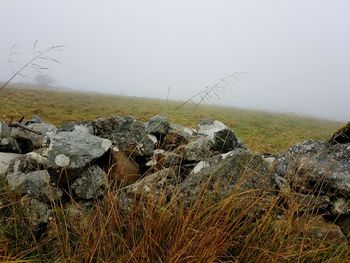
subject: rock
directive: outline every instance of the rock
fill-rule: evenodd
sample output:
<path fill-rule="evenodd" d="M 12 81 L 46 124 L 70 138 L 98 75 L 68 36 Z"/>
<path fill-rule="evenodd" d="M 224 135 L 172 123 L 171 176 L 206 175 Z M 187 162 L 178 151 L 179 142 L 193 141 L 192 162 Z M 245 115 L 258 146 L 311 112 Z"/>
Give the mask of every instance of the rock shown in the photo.
<path fill-rule="evenodd" d="M 170 124 L 167 118 L 159 115 L 155 115 L 157 116 L 153 116 L 145 125 L 146 131 L 149 133 L 157 135 L 161 134 L 165 134 L 168 132 L 170 125 Z"/>
<path fill-rule="evenodd" d="M 188 143 L 193 137 L 193 130 L 183 126 L 174 124 L 171 124 L 169 128 L 168 132 L 164 139 L 164 142 L 161 148 L 167 151 L 172 151 L 177 148 L 181 145 L 184 145 Z"/>
<path fill-rule="evenodd" d="M 57 132 L 63 132 L 61 131 L 70 132 L 74 132 L 92 134 L 93 136 L 94 131 L 92 125 L 92 121 L 83 121 L 81 122 L 77 121 L 72 121 L 64 123 L 60 128 L 58 128 Z"/>
<path fill-rule="evenodd" d="M 324 242 L 326 242 L 334 244 L 346 243 L 347 239 L 340 227 L 332 223 L 325 222 L 324 220 L 319 220 L 317 221 L 313 221 L 309 222 L 312 223 L 306 227 L 303 231 L 305 235 L 313 239 L 314 240 L 321 240 Z"/>
<path fill-rule="evenodd" d="M 218 151 L 221 153 L 225 153 L 233 150 L 239 147 L 239 144 L 236 136 L 231 129 L 221 122 L 216 120 L 202 120 L 197 123 L 198 129 L 198 134 L 206 136 L 211 140 L 212 144 L 212 150 Z"/>
<path fill-rule="evenodd" d="M 113 145 L 117 146 L 119 150 L 124 152 L 129 155 L 152 156 L 154 148 L 154 143 L 147 133 L 142 123 L 137 121 L 131 116 L 114 116 L 109 118 L 99 118 L 93 121 L 92 120 L 93 133 L 94 135 L 111 140 Z"/>
<path fill-rule="evenodd" d="M 20 154 L 12 153 L 6 153 L 0 152 L 0 178 L 4 177 L 8 169 L 9 165 L 11 162 L 13 160 L 21 156 Z"/>
<path fill-rule="evenodd" d="M 184 160 L 189 161 L 200 161 L 205 159 L 211 157 L 212 153 L 210 149 L 212 145 L 212 143 L 208 138 L 204 137 L 200 137 L 190 142 L 186 145 L 183 148 L 183 152 Z M 174 151 L 177 152 L 177 150 Z"/>
<path fill-rule="evenodd" d="M 121 188 L 119 191 L 125 192 L 128 196 L 133 197 L 138 196 L 138 197 L 146 195 L 159 196 L 162 194 L 169 194 L 173 192 L 178 182 L 179 178 L 176 173 L 176 169 L 172 168 L 166 168 L 157 172 L 146 176 L 142 179 L 135 183 L 125 187 Z"/>
<path fill-rule="evenodd" d="M 340 217 L 336 219 L 335 224 L 339 226 L 345 236 L 350 240 L 350 217 Z"/>
<path fill-rule="evenodd" d="M 37 227 L 41 224 L 46 223 L 49 221 L 52 211 L 47 204 L 43 203 L 34 198 L 23 197 L 21 200 L 21 204 L 24 209 L 26 218 L 31 226 Z"/>
<path fill-rule="evenodd" d="M 180 155 L 173 152 L 168 152 L 160 149 L 156 149 L 152 158 L 146 165 L 148 166 L 152 166 L 157 170 L 163 170 L 161 169 L 179 165 L 182 161 L 182 157 Z"/>
<path fill-rule="evenodd" d="M 11 173 L 7 174 L 6 178 L 11 190 L 21 194 L 25 194 L 30 197 L 37 199 L 44 202 L 57 200 L 62 197 L 63 193 L 61 190 L 51 185 L 50 181 L 50 177 L 47 170 L 40 170 L 38 171 L 34 171 L 26 173 L 19 172 Z"/>
<path fill-rule="evenodd" d="M 0 120 L 0 152 L 19 152 L 19 147 L 17 143 L 14 138 L 11 137 L 11 129 L 5 122 L 1 122 Z"/>
<path fill-rule="evenodd" d="M 153 201 L 159 204 L 165 202 L 169 199 L 170 195 L 175 193 L 176 187 L 179 182 L 180 178 L 176 174 L 177 168 L 166 168 L 157 172 L 147 176 L 135 183 L 125 187 L 119 189 L 117 193 L 116 198 L 120 205 L 123 210 L 130 212 L 131 208 L 133 204 L 136 200 L 149 200 L 144 203 L 148 204 L 149 201 Z"/>
<path fill-rule="evenodd" d="M 341 229 L 336 225 L 332 223 L 328 223 L 320 217 L 309 217 L 303 216 L 300 220 L 297 218 L 294 220 L 288 220 L 283 218 L 279 220 L 275 221 L 275 227 L 274 231 L 280 234 L 286 235 L 290 233 L 297 231 L 298 236 L 302 236 L 303 238 L 313 240 L 311 241 L 320 243 L 320 247 L 322 243 L 330 243 L 340 245 L 341 243 L 346 244 L 346 238 Z"/>
<path fill-rule="evenodd" d="M 85 168 L 82 172 L 81 176 L 75 180 L 71 187 L 74 191 L 77 197 L 83 199 L 95 199 L 103 195 L 104 190 L 107 176 L 103 170 L 97 165 L 93 165 L 93 166 Z"/>
<path fill-rule="evenodd" d="M 346 144 L 330 145 L 324 142 L 310 140 L 301 144 L 293 146 L 285 153 L 278 157 L 275 162 L 275 173 L 288 181 L 292 188 L 298 192 L 302 192 L 307 194 L 312 193 L 316 195 L 341 196 L 348 198 L 350 197 L 350 150 L 348 149 Z"/>
<path fill-rule="evenodd" d="M 92 226 L 89 225 L 88 216 L 89 214 L 92 210 L 94 206 L 93 202 L 87 201 L 76 201 L 78 202 L 70 203 L 66 203 L 64 207 L 64 211 L 65 219 L 69 222 L 70 222 L 76 226 L 80 227 L 82 229 L 88 230 L 88 228 Z"/>
<path fill-rule="evenodd" d="M 333 200 L 330 202 L 331 206 L 331 213 L 336 216 L 341 216 L 345 215 L 349 216 L 350 214 L 350 201 L 349 199 L 341 198 L 335 198 L 337 199 Z"/>
<path fill-rule="evenodd" d="M 180 198 L 187 203 L 195 202 L 200 197 L 200 193 L 205 190 L 206 195 L 212 198 L 223 198 L 227 196 L 235 190 L 242 191 L 255 189 L 256 191 L 271 189 L 272 185 L 272 180 L 269 172 L 268 165 L 261 156 L 255 155 L 248 151 L 243 149 L 236 149 L 228 155 L 218 160 L 212 159 L 211 161 L 216 164 L 212 166 L 205 162 L 201 162 L 195 167 L 190 176 L 187 177 L 180 185 Z"/>
<path fill-rule="evenodd" d="M 7 174 L 20 174 L 24 173 L 24 174 L 37 171 L 40 170 L 45 170 L 45 167 L 47 162 L 46 158 L 42 157 L 39 157 L 39 155 L 33 154 L 29 153 L 31 154 L 20 155 L 16 158 L 12 159 L 8 167 Z"/>
<path fill-rule="evenodd" d="M 20 148 L 20 153 L 26 153 L 38 148 L 45 147 L 49 144 L 50 140 L 54 135 L 58 129 L 54 125 L 46 123 L 30 123 L 27 127 L 33 130 L 41 133 L 41 135 L 29 131 L 19 127 L 13 128 L 11 131 L 11 137 L 15 139 Z"/>
<path fill-rule="evenodd" d="M 112 144 L 110 140 L 100 138 L 96 136 L 85 133 L 69 132 L 58 132 L 52 139 L 48 156 L 48 167 L 51 175 L 59 175 L 62 169 L 66 170 L 68 174 L 68 181 L 70 181 L 78 176 L 87 164 L 99 158 L 108 151 Z"/>
<path fill-rule="evenodd" d="M 109 172 L 109 177 L 112 182 L 115 182 L 115 180 L 121 185 L 128 185 L 133 183 L 137 181 L 141 176 L 139 167 L 137 163 L 133 160 L 131 156 L 128 156 L 125 152 L 119 151 L 115 146 L 111 152 L 112 156 L 114 162 Z"/>

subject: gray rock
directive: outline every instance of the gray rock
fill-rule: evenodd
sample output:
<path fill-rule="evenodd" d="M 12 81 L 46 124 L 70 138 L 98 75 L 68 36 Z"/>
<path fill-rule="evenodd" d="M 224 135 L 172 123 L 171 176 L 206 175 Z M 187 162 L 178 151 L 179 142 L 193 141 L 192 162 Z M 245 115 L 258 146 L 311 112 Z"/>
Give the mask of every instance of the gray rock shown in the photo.
<path fill-rule="evenodd" d="M 177 175 L 175 168 L 166 168 L 157 172 L 146 176 L 142 179 L 131 185 L 121 188 L 119 191 L 125 192 L 128 195 L 132 197 L 137 196 L 150 195 L 155 196 L 159 196 L 162 194 L 169 194 L 174 191 L 175 188 L 179 181 L 179 177 Z"/>
<path fill-rule="evenodd" d="M 50 140 L 56 133 L 57 129 L 54 125 L 46 123 L 30 123 L 27 127 L 33 130 L 41 133 L 41 135 L 24 129 L 19 127 L 13 128 L 11 131 L 11 137 L 15 139 L 19 146 L 22 154 L 33 150 L 38 148 L 45 147 L 49 144 Z"/>
<path fill-rule="evenodd" d="M 177 175 L 177 169 L 173 167 L 171 168 L 166 168 L 157 172 L 147 176 L 133 184 L 127 186 L 120 189 L 117 193 L 115 198 L 119 203 L 120 207 L 126 212 L 130 212 L 133 204 L 137 200 L 147 200 L 146 204 L 152 201 L 158 203 L 163 203 L 167 202 L 169 197 L 173 194 L 175 194 L 176 188 L 178 184 L 180 179 Z"/>
<path fill-rule="evenodd" d="M 160 149 L 156 149 L 152 158 L 149 162 L 146 163 L 146 166 L 155 166 L 158 168 L 156 169 L 161 169 L 171 167 L 178 165 L 182 162 L 182 158 L 180 155 L 173 152 L 168 152 Z"/>
<path fill-rule="evenodd" d="M 20 154 L 12 153 L 4 153 L 0 152 L 0 178 L 4 177 L 12 160 L 13 160 L 21 156 Z"/>
<path fill-rule="evenodd" d="M 290 184 L 292 188 L 300 192 L 313 193 L 316 195 L 341 196 L 348 198 L 350 197 L 350 151 L 347 144 L 331 145 L 324 142 L 310 140 L 301 144 L 293 146 L 285 153 L 278 157 L 275 162 L 275 173 L 279 176 L 284 177 Z"/>
<path fill-rule="evenodd" d="M 27 197 L 23 197 L 21 200 L 21 204 L 24 209 L 25 215 L 27 220 L 32 227 L 36 227 L 43 223 L 48 223 L 50 219 L 52 212 L 48 205 L 42 202 L 41 202 L 34 198 Z"/>
<path fill-rule="evenodd" d="M 100 138 L 96 136 L 85 133 L 69 132 L 60 132 L 54 136 L 51 142 L 48 157 L 48 166 L 50 174 L 55 175 L 59 175 L 62 169 L 66 170 L 68 174 L 68 181 L 70 181 L 78 176 L 85 166 L 91 162 L 99 158 L 105 153 L 107 152 L 112 144 L 110 140 Z"/>
<path fill-rule="evenodd" d="M 201 193 L 204 191 L 206 196 L 213 198 L 222 198 L 227 196 L 235 190 L 242 191 L 254 189 L 258 191 L 271 190 L 272 184 L 272 179 L 269 172 L 269 166 L 260 155 L 255 155 L 248 151 L 243 149 L 236 149 L 218 160 L 214 158 L 210 161 L 202 161 L 194 168 L 190 176 L 187 177 L 180 185 L 180 198 L 186 203 L 191 203 L 199 199 Z"/>
<path fill-rule="evenodd" d="M 350 215 L 350 201 L 349 199 L 341 198 L 335 198 L 337 199 L 333 200 L 330 202 L 331 206 L 331 213 L 336 216 L 341 216 L 346 215 L 346 216 Z"/>
<path fill-rule="evenodd" d="M 163 149 L 167 151 L 172 151 L 182 145 L 184 145 L 188 143 L 192 138 L 193 140 L 194 133 L 192 129 L 180 125 L 172 124 L 171 124 L 167 134 L 165 137 L 164 142 L 162 148 Z"/>
<path fill-rule="evenodd" d="M 145 156 L 152 156 L 154 148 L 154 143 L 147 133 L 144 126 L 141 122 L 136 121 L 133 117 L 129 116 L 114 116 L 109 118 L 99 118 L 93 121 L 92 120 L 93 133 L 94 135 L 111 140 L 114 145 L 118 147 L 119 150 L 130 154 Z"/>
<path fill-rule="evenodd" d="M 218 151 L 221 153 L 232 151 L 234 149 L 239 147 L 240 145 L 233 131 L 220 121 L 214 120 L 202 120 L 197 123 L 198 129 L 198 134 L 206 136 L 212 141 L 212 150 Z"/>
<path fill-rule="evenodd" d="M 168 132 L 170 125 L 170 124 L 167 118 L 159 115 L 155 115 L 157 116 L 153 116 L 145 125 L 146 130 L 148 133 L 155 134 L 165 134 Z"/>
<path fill-rule="evenodd" d="M 189 161 L 200 161 L 205 159 L 211 157 L 212 153 L 210 149 L 211 149 L 212 143 L 207 137 L 200 137 L 190 142 L 186 145 L 184 147 L 184 160 Z"/>
<path fill-rule="evenodd" d="M 40 170 L 44 170 L 47 162 L 46 158 L 42 157 L 39 157 L 40 155 L 32 153 L 28 153 L 30 154 L 20 155 L 16 158 L 12 159 L 8 167 L 7 174 L 19 174 L 24 173 L 24 174 Z"/>
<path fill-rule="evenodd" d="M 103 170 L 98 166 L 97 165 L 93 165 L 93 166 L 85 168 L 79 178 L 77 178 L 71 186 L 78 198 L 87 199 L 95 199 L 103 195 L 105 185 L 105 181 L 107 176 Z"/>
<path fill-rule="evenodd" d="M 65 122 L 61 127 L 58 128 L 57 132 L 63 132 L 61 131 L 69 132 L 73 132 L 93 134 L 93 132 L 92 121 L 80 121 L 82 122 L 76 121 Z"/>
<path fill-rule="evenodd" d="M 11 190 L 21 194 L 25 194 L 30 197 L 40 200 L 44 202 L 58 200 L 64 194 L 61 190 L 56 187 L 51 185 L 49 173 L 45 170 L 36 171 L 25 173 L 18 172 L 12 173 L 7 174 L 6 178 Z"/>
<path fill-rule="evenodd" d="M 11 129 L 5 122 L 1 122 L 0 120 L 0 151 L 3 152 L 18 152 L 19 148 L 19 147 L 14 138 L 11 137 Z"/>

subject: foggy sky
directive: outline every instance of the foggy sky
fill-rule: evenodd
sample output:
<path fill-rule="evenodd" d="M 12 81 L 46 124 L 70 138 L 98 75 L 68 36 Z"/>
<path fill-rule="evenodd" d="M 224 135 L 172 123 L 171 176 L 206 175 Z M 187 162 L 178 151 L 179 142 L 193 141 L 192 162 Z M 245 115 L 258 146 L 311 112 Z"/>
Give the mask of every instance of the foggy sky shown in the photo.
<path fill-rule="evenodd" d="M 25 53 L 16 57 L 17 62 L 23 62 L 31 57 L 34 42 L 39 39 L 38 48 L 62 44 L 67 46 L 64 51 L 52 56 L 60 60 L 60 64 L 49 63 L 45 65 L 51 68 L 48 72 L 58 85 L 84 90 L 131 95 L 165 98 L 170 87 L 170 99 L 184 100 L 230 73 L 246 71 L 251 73 L 243 80 L 235 83 L 231 90 L 225 92 L 219 103 L 233 106 L 309 114 L 344 121 L 350 120 L 350 0 L 213 0 L 167 0 L 124 1 L 52 0 L 48 1 L 32 0 L 0 0 L 0 80 L 6 80 L 12 75 L 8 60 L 11 46 L 17 42 L 16 51 Z M 31 81 L 36 73 L 30 70 L 25 72 L 28 78 L 17 78 L 16 81 Z"/>

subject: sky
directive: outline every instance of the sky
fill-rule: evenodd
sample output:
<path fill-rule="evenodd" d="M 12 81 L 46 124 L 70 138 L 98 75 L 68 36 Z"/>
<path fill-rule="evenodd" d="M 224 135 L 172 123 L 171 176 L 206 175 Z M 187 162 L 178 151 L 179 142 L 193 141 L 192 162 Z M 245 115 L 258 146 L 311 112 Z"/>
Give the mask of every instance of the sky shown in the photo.
<path fill-rule="evenodd" d="M 342 121 L 350 121 L 350 0 L 172 0 L 130 0 L 126 1 L 90 0 L 0 0 L 0 82 L 9 79 L 12 73 L 11 66 L 8 61 L 12 46 L 16 44 L 14 51 L 11 59 L 22 65 L 33 56 L 33 46 L 37 39 L 36 49 L 41 50 L 54 45 L 65 45 L 62 51 L 49 54 L 60 62 L 39 61 L 42 66 L 50 68 L 46 73 L 56 80 L 56 85 L 81 90 L 145 97 L 166 98 L 177 100 L 185 100 L 230 74 L 247 71 L 240 80 L 232 80 L 229 89 L 222 90 L 219 99 L 211 102 L 226 105 L 271 111 L 298 113 Z M 32 82 L 37 72 L 29 68 L 24 73 L 27 77 L 17 77 L 16 82 Z"/>

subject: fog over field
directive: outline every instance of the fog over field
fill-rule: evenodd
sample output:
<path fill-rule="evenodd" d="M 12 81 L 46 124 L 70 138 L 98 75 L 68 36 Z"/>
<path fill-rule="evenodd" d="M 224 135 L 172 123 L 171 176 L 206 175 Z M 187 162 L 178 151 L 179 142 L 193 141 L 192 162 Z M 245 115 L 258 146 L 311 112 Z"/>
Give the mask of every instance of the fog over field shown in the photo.
<path fill-rule="evenodd" d="M 124 1 L 58 0 L 45 1 L 33 0 L 1 0 L 0 5 L 0 82 L 9 79 L 12 73 L 8 60 L 12 45 L 17 44 L 13 52 L 24 53 L 12 55 L 12 59 L 21 64 L 30 59 L 34 42 L 39 41 L 35 48 L 46 48 L 53 45 L 66 45 L 62 52 L 51 54 L 62 63 L 40 62 L 51 69 L 47 73 L 56 80 L 55 85 L 69 87 L 74 89 L 127 95 L 166 98 L 169 86 L 169 99 L 184 100 L 229 74 L 236 72 L 248 72 L 242 80 L 233 82 L 231 89 L 224 92 L 216 103 L 233 106 L 304 114 L 344 121 L 350 120 L 350 1 L 346 0 L 215 0 L 175 0 Z M 15 82 L 33 82 L 36 72 L 30 69 L 25 71 L 26 77 L 18 77 Z"/>

